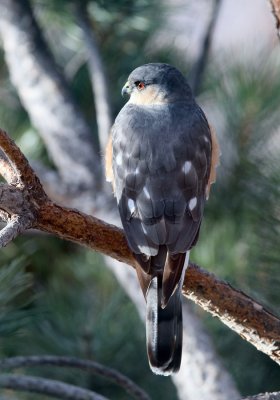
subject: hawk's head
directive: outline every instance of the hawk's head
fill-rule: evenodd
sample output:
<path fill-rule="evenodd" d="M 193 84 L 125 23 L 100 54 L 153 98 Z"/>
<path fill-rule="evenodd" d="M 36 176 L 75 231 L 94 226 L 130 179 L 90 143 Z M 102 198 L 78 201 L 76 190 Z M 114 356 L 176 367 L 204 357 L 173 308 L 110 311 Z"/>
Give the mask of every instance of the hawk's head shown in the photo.
<path fill-rule="evenodd" d="M 130 95 L 130 102 L 135 104 L 142 105 L 162 104 L 171 102 L 184 101 L 192 97 L 191 90 L 184 76 L 174 67 L 170 65 L 161 63 L 149 63 L 151 64 L 146 64 L 137 68 L 129 75 L 128 80 L 122 90 L 122 94 L 126 94 Z"/>

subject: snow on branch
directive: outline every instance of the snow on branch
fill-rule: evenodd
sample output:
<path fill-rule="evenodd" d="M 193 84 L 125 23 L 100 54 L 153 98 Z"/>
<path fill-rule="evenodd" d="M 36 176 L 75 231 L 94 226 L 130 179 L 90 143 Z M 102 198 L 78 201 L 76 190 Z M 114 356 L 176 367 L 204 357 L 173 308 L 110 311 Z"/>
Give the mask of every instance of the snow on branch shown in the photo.
<path fill-rule="evenodd" d="M 14 219 L 20 221 L 20 230 L 17 223 L 9 226 L 10 234 L 5 236 L 5 228 L 0 233 L 0 243 L 5 245 L 25 229 L 32 227 L 88 247 L 93 250 L 106 254 L 135 268 L 136 261 L 127 244 L 123 231 L 92 216 L 87 215 L 76 210 L 60 206 L 51 201 L 45 193 L 40 182 L 20 150 L 4 131 L 0 130 L 0 147 L 10 161 L 19 178 L 19 182 L 15 184 L 1 184 L 0 209 L 4 211 L 0 216 L 7 217 L 10 222 Z M 214 316 L 218 317 L 222 322 L 280 365 L 280 319 L 267 310 L 259 303 L 245 294 L 196 265 L 190 263 L 186 273 L 183 289 L 183 294 Z M 2 163 L 0 171 L 4 177 L 7 173 Z"/>

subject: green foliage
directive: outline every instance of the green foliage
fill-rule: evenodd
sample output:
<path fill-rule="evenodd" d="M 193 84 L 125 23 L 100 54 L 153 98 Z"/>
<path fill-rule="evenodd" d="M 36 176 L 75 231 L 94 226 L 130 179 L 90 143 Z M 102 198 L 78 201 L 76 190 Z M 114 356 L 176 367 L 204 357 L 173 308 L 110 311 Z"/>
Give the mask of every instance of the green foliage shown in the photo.
<path fill-rule="evenodd" d="M 32 275 L 23 271 L 26 263 L 23 258 L 18 258 L 0 268 L 0 348 L 1 346 L 1 338 L 14 336 L 17 331 L 29 321 L 32 316 L 30 309 L 32 298 L 32 294 L 31 290 L 32 286 Z"/>
<path fill-rule="evenodd" d="M 3 283 L 3 291 L 0 297 L 0 310 L 6 310 L 1 315 L 0 344 L 1 357 L 19 355 L 50 354 L 71 356 L 98 361 L 106 366 L 114 368 L 125 374 L 151 394 L 152 398 L 174 398 L 174 388 L 169 380 L 157 378 L 150 373 L 145 352 L 145 330 L 134 307 L 106 267 L 101 256 L 56 239 L 31 237 L 17 240 L 13 250 L 25 255 L 25 264 L 21 261 L 14 262 L 0 270 L 1 288 Z M 129 399 L 123 390 L 110 383 L 106 379 L 75 370 L 50 367 L 35 368 L 26 368 L 20 372 L 56 379 L 86 387 L 111 398 Z M 7 247 L 0 257 L 9 260 L 11 253 Z M 18 397 L 26 400 L 39 397 L 23 394 Z M 134 364 L 137 353 L 137 368 Z"/>
<path fill-rule="evenodd" d="M 221 138 L 222 149 L 221 165 L 218 170 L 218 179 L 213 188 L 207 207 L 200 240 L 192 255 L 196 262 L 211 270 L 279 314 L 280 296 L 279 266 L 280 262 L 279 242 L 280 222 L 279 212 L 280 162 L 279 130 L 280 120 L 279 108 L 280 100 L 280 74 L 273 66 L 275 62 L 273 55 L 264 58 L 264 62 L 257 66 L 234 65 L 222 70 L 216 63 L 212 69 L 212 74 L 208 77 L 205 96 L 214 102 L 221 120 L 220 125 L 224 128 L 218 133 Z M 209 325 L 213 332 L 216 344 L 223 357 L 225 363 L 233 373 L 242 393 L 247 394 L 279 390 L 280 373 L 279 367 L 262 354 L 257 352 L 249 345 L 218 322 L 212 320 Z M 233 357 L 232 348 L 237 356 Z"/>

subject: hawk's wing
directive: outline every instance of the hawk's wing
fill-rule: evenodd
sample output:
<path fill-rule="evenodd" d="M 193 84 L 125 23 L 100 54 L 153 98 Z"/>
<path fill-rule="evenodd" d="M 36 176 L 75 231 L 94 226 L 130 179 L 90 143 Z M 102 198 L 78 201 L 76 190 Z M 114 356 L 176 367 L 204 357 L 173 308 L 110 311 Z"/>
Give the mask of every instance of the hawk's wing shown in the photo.
<path fill-rule="evenodd" d="M 201 222 L 206 196 L 206 190 L 210 172 L 211 158 L 211 133 L 206 119 L 202 111 L 195 102 L 188 104 L 180 103 L 152 106 L 139 106 L 127 103 L 118 116 L 112 131 L 113 157 L 113 171 L 116 195 L 123 225 L 130 246 L 135 253 L 150 256 L 157 255 L 160 245 L 166 245 L 170 254 L 184 253 L 194 245 L 197 238 Z"/>

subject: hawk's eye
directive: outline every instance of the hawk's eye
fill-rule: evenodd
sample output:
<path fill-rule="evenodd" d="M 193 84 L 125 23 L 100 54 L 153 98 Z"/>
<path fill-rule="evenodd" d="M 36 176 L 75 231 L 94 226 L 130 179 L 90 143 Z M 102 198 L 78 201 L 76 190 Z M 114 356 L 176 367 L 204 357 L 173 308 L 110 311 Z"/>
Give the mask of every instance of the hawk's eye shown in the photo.
<path fill-rule="evenodd" d="M 143 90 L 145 87 L 145 83 L 141 81 L 136 81 L 135 84 L 138 90 Z"/>

